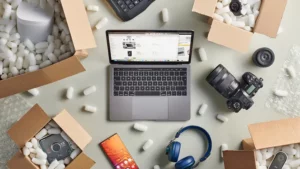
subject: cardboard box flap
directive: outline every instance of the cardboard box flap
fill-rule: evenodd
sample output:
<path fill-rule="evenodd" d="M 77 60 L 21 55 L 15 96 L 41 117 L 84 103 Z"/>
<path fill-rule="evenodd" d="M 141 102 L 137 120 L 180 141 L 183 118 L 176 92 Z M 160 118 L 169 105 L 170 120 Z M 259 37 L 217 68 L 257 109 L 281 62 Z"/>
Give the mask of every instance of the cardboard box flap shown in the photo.
<path fill-rule="evenodd" d="M 287 0 L 263 0 L 261 6 L 260 13 L 256 22 L 256 26 L 255 27 L 254 32 L 260 33 L 268 36 L 271 37 L 275 38 L 277 35 L 278 30 L 280 26 L 283 15 L 287 4 Z"/>
<path fill-rule="evenodd" d="M 92 168 L 92 166 L 96 163 L 93 160 L 83 153 L 80 154 L 80 155 L 75 158 L 76 159 L 72 161 L 67 167 L 67 169 L 88 169 Z"/>
<path fill-rule="evenodd" d="M 224 163 L 225 169 L 256 169 L 255 156 L 254 151 L 224 151 L 223 154 Z"/>
<path fill-rule="evenodd" d="M 252 138 L 247 138 L 249 139 L 244 139 L 242 142 L 243 150 L 255 150 L 254 142 L 253 142 Z"/>
<path fill-rule="evenodd" d="M 194 3 L 192 11 L 204 15 L 211 17 L 213 17 L 216 7 L 216 3 L 217 5 L 218 0 L 195 0 Z"/>
<path fill-rule="evenodd" d="M 256 149 L 260 149 L 272 147 L 281 146 L 290 144 L 299 143 L 300 141 L 300 118 L 289 118 L 291 119 L 287 119 L 281 120 L 268 122 L 253 124 L 249 125 L 248 128 L 252 137 L 254 144 Z"/>
<path fill-rule="evenodd" d="M 77 145 L 82 151 L 86 146 L 92 139 L 92 138 L 82 127 L 66 110 L 63 110 L 63 111 L 53 118 L 53 119 L 66 133 Z"/>
<path fill-rule="evenodd" d="M 38 167 L 33 164 L 28 157 L 24 156 L 22 152 L 20 151 L 18 151 L 12 159 L 8 161 L 7 165 L 9 169 L 38 169 Z"/>
<path fill-rule="evenodd" d="M 73 42 L 76 50 L 92 48 L 96 47 L 95 39 L 94 38 L 88 18 L 84 4 L 82 0 L 61 0 L 61 2 L 68 25 Z"/>
<path fill-rule="evenodd" d="M 231 48 L 244 53 L 248 51 L 253 34 L 252 32 L 249 32 L 239 28 L 220 22 L 214 19 L 208 36 L 208 40 L 227 47 Z"/>
<path fill-rule="evenodd" d="M 37 134 L 51 119 L 42 109 L 39 105 L 36 104 L 18 121 L 8 130 L 8 134 L 20 148 L 25 146 L 25 143 Z"/>

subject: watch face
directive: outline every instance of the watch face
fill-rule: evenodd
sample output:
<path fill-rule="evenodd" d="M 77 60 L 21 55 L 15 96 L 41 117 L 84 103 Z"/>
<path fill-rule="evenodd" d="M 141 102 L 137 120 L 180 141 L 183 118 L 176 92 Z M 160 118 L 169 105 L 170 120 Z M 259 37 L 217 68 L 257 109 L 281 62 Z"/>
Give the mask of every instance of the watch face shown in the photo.
<path fill-rule="evenodd" d="M 273 160 L 270 165 L 269 169 L 282 169 L 282 168 L 284 165 L 287 159 L 287 155 L 283 152 L 278 152 L 275 156 Z"/>

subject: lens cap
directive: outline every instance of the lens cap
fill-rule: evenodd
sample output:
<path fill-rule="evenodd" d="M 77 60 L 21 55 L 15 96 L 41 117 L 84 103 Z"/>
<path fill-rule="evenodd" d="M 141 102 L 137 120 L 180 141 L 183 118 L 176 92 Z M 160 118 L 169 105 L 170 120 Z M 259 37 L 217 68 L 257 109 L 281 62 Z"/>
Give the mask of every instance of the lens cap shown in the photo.
<path fill-rule="evenodd" d="M 230 10 L 234 15 L 238 16 L 242 15 L 241 10 L 242 12 L 242 3 L 238 0 L 232 0 L 229 6 Z"/>
<path fill-rule="evenodd" d="M 275 55 L 273 51 L 271 49 L 267 48 L 261 48 L 256 51 L 255 52 L 253 55 L 253 61 L 255 64 L 256 65 L 260 67 L 268 67 L 272 65 L 274 63 L 275 59 Z"/>

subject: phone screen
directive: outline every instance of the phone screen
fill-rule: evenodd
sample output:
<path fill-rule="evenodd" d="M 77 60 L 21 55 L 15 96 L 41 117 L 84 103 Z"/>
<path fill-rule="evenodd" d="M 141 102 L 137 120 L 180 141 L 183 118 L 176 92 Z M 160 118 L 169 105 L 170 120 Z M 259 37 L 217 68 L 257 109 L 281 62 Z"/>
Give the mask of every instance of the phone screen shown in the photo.
<path fill-rule="evenodd" d="M 116 134 L 112 136 L 104 141 L 100 143 L 100 145 L 110 160 L 113 165 L 115 169 L 139 169 L 139 168 L 128 151 L 118 134 Z"/>

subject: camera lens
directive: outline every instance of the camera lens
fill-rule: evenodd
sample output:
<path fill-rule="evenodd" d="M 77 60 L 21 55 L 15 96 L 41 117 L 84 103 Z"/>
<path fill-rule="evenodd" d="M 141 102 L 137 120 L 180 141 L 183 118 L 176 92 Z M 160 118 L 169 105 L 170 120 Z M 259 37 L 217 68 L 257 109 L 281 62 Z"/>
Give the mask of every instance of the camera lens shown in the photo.
<path fill-rule="evenodd" d="M 235 78 L 224 66 L 220 64 L 210 73 L 206 79 L 208 83 L 212 86 L 222 95 L 226 98 L 228 99 L 238 91 L 240 85 L 238 81 Z"/>
<path fill-rule="evenodd" d="M 286 160 L 286 159 L 285 155 L 281 154 L 279 154 L 277 159 L 279 159 L 277 160 L 281 162 Z"/>
<path fill-rule="evenodd" d="M 238 0 L 232 0 L 232 1 L 229 6 L 230 10 L 234 15 L 239 16 L 241 15 L 242 5 L 240 1 Z"/>
<path fill-rule="evenodd" d="M 55 143 L 51 145 L 51 149 L 55 152 L 59 152 L 61 148 L 61 147 L 59 143 Z"/>
<path fill-rule="evenodd" d="M 256 51 L 255 52 L 253 55 L 253 61 L 257 66 L 262 67 L 267 67 L 271 66 L 274 62 L 275 58 L 275 54 L 274 53 L 271 49 L 267 48 L 261 48 Z"/>

